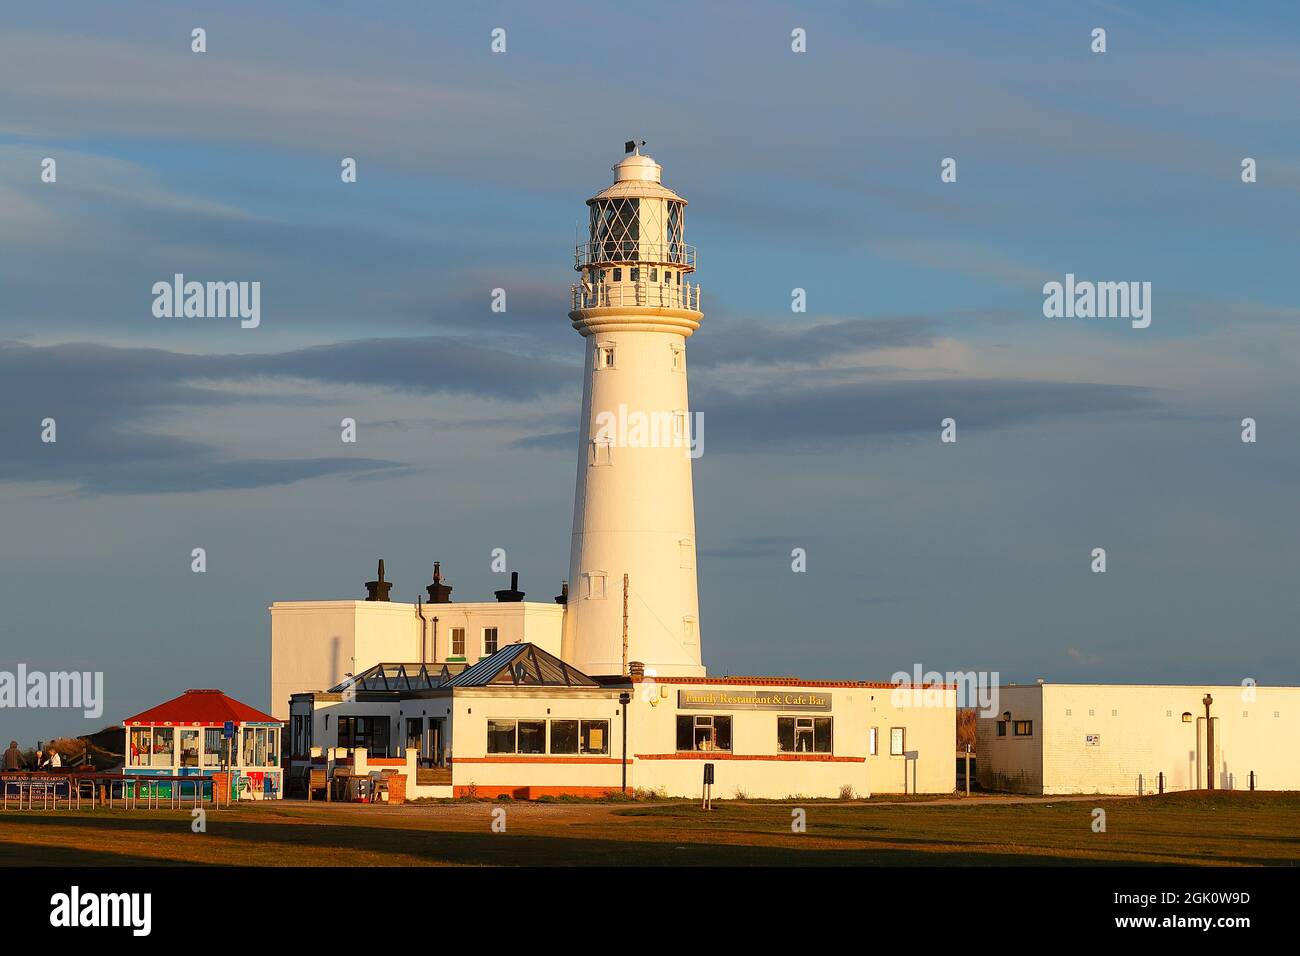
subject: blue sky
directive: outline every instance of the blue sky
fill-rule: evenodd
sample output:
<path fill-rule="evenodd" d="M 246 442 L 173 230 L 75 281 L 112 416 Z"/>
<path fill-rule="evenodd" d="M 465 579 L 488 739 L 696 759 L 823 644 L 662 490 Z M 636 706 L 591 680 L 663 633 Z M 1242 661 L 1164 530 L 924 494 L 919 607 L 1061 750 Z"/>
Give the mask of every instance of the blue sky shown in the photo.
<path fill-rule="evenodd" d="M 645 138 L 669 185 L 688 198 L 687 239 L 699 247 L 706 321 L 690 343 L 692 401 L 705 418 L 705 453 L 695 467 L 704 655 L 712 672 L 884 678 L 899 670 L 988 669 L 1011 679 L 1300 683 L 1295 647 L 1297 542 L 1300 152 L 1293 106 L 1300 73 L 1295 6 L 1170 3 L 862 3 L 620 6 L 170 2 L 5 6 L 0 40 L 0 668 L 104 670 L 106 718 L 6 712 L 2 732 L 25 739 L 87 729 L 200 685 L 268 707 L 269 601 L 357 596 L 382 555 L 403 601 L 420 593 L 437 558 L 465 600 L 502 586 L 488 555 L 502 546 L 529 596 L 550 599 L 566 571 L 582 346 L 565 317 L 575 226 L 629 137 Z M 173 275 L 262 282 L 262 325 L 152 317 L 150 287 Z M 1153 324 L 1042 317 L 1042 284 L 1065 276 L 1153 283 Z M 356 446 L 338 442 L 341 417 L 362 423 Z M 939 419 L 958 420 L 958 444 L 938 443 Z M 58 445 L 38 443 L 43 417 L 58 419 Z M 341 157 L 358 159 L 359 182 L 340 183 Z M 808 573 L 790 573 L 790 548 L 808 549 Z M 1091 548 L 1107 548 L 1108 573 L 1089 573 Z M 1259 420 L 1258 444 L 1238 440 L 1244 416 Z M 189 572 L 191 548 L 207 548 L 209 572 Z M 940 183 L 939 160 L 957 158 L 958 182 Z M 207 29 L 208 53 L 189 52 L 192 27 Z M 44 156 L 58 159 L 58 183 L 39 182 Z M 508 289 L 508 312 L 489 311 L 491 288 Z M 1258 160 L 1259 182 L 1239 181 L 1244 156 Z M 807 289 L 808 313 L 790 312 L 792 288 Z M 506 29 L 507 53 L 489 52 L 492 28 Z M 807 30 L 807 54 L 789 51 L 794 27 Z M 1096 26 L 1108 30 L 1106 54 L 1088 49 Z"/>

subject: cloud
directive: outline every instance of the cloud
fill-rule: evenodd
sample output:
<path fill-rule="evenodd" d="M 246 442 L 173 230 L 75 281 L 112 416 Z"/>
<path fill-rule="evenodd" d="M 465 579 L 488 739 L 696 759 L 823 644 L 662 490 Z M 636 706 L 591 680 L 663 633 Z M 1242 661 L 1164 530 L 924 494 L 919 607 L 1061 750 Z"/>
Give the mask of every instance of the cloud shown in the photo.
<path fill-rule="evenodd" d="M 228 406 L 243 402 L 276 403 L 303 399 L 252 394 L 249 383 L 293 379 L 324 385 L 359 385 L 429 394 L 439 393 L 523 402 L 577 381 L 572 368 L 444 338 L 429 337 L 400 340 L 361 340 L 265 355 L 190 355 L 158 349 L 122 348 L 82 343 L 41 346 L 0 342 L 0 482 L 45 481 L 68 484 L 81 494 L 133 494 L 249 488 L 288 483 L 332 475 L 390 475 L 407 468 L 401 461 L 350 457 L 256 458 L 229 455 L 205 440 L 160 433 L 157 420 L 180 409 Z M 58 442 L 40 442 L 41 421 L 55 419 Z"/>

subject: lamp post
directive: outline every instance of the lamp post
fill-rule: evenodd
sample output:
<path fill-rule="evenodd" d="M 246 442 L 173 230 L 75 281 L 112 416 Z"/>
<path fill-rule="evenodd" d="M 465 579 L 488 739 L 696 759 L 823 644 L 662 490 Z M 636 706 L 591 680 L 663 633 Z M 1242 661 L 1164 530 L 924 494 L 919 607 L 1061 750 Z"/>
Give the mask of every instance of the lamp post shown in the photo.
<path fill-rule="evenodd" d="M 1207 755 L 1206 759 L 1207 789 L 1215 790 L 1214 778 L 1215 768 L 1214 727 L 1211 715 L 1212 696 L 1208 692 L 1202 700 L 1205 707 L 1206 727 L 1206 743 Z"/>

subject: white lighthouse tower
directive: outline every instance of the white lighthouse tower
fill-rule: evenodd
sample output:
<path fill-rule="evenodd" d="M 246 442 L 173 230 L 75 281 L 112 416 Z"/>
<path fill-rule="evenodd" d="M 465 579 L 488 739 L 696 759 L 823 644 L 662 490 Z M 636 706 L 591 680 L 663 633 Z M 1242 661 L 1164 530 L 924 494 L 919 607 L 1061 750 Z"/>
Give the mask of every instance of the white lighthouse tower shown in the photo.
<path fill-rule="evenodd" d="M 629 142 L 629 155 L 614 167 L 615 183 L 589 200 L 589 241 L 577 246 L 575 264 L 581 280 L 573 289 L 572 325 L 585 339 L 586 353 L 570 567 L 570 586 L 563 639 L 563 657 L 587 674 L 623 674 L 629 661 L 642 662 L 648 672 L 668 676 L 703 676 L 697 589 L 691 438 L 685 343 L 701 322 L 698 286 L 688 281 L 695 268 L 695 249 L 683 243 L 685 200 L 662 185 L 660 165 Z"/>

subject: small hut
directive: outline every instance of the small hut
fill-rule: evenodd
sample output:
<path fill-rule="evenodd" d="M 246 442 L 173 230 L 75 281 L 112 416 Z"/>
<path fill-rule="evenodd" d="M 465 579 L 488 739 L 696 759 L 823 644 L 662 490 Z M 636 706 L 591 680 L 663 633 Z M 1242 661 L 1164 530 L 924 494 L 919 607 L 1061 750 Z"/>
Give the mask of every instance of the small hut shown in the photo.
<path fill-rule="evenodd" d="M 126 736 L 124 774 L 178 777 L 228 773 L 242 785 L 241 794 L 257 798 L 278 798 L 282 795 L 281 738 L 282 722 L 215 689 L 190 689 L 181 695 L 122 721 Z"/>

